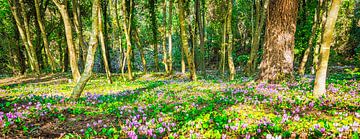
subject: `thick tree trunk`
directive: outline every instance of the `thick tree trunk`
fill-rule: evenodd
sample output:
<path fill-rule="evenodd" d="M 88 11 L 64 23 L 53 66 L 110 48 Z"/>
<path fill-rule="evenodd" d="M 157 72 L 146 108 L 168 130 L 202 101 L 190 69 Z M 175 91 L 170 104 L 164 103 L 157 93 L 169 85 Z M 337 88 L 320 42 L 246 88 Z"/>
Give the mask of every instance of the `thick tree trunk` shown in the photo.
<path fill-rule="evenodd" d="M 100 12 L 98 16 L 99 33 L 99 37 L 101 46 L 101 51 L 103 59 L 105 71 L 106 71 L 106 75 L 108 80 L 108 83 L 112 84 L 111 73 L 109 66 L 108 58 L 106 52 L 106 47 L 103 31 L 103 26 L 101 10 L 100 11 Z"/>
<path fill-rule="evenodd" d="M 165 69 L 165 71 L 168 75 L 169 71 L 167 60 L 167 56 L 166 41 L 167 37 L 166 36 L 166 0 L 163 0 L 163 39 L 162 43 L 163 55 L 163 62 Z"/>
<path fill-rule="evenodd" d="M 314 87 L 314 96 L 319 97 L 326 94 L 326 80 L 327 70 L 330 52 L 330 47 L 334 37 L 334 30 L 336 22 L 338 16 L 338 12 L 340 8 L 341 0 L 332 0 L 330 11 L 328 13 L 326 23 L 324 27 L 323 39 L 321 45 L 319 67 L 316 72 L 316 75 Z"/>
<path fill-rule="evenodd" d="M 45 53 L 49 61 L 49 65 L 50 65 L 53 72 L 54 70 L 55 72 L 56 68 L 55 60 L 50 51 L 49 44 L 47 37 L 45 28 L 42 18 L 39 4 L 39 0 L 34 0 L 34 4 L 35 6 L 37 19 L 39 26 L 39 27 L 41 31 L 41 35 L 43 40 L 44 50 L 45 48 Z"/>
<path fill-rule="evenodd" d="M 61 3 L 57 0 L 53 0 L 53 1 L 58 8 L 62 16 L 65 29 L 65 34 L 67 42 L 69 55 L 70 61 L 70 65 L 72 73 L 73 78 L 76 83 L 80 78 L 80 74 L 77 61 L 76 50 L 73 39 L 72 32 L 70 17 L 69 17 L 67 5 L 67 1 L 63 1 L 66 3 Z"/>
<path fill-rule="evenodd" d="M 151 0 L 149 1 L 150 3 L 150 15 L 152 27 L 153 37 L 152 43 L 154 47 L 154 57 L 155 71 L 157 72 L 159 71 L 159 67 L 158 62 L 159 64 L 158 51 L 158 47 L 157 32 L 156 13 L 156 0 Z"/>
<path fill-rule="evenodd" d="M 87 55 L 87 60 L 86 62 L 84 71 L 81 76 L 79 81 L 77 83 L 73 90 L 71 97 L 71 98 L 76 100 L 77 99 L 80 97 L 83 90 L 86 84 L 90 78 L 92 74 L 92 70 L 94 65 L 94 57 L 96 49 L 98 45 L 98 40 L 99 26 L 98 17 L 100 13 L 100 2 L 99 0 L 95 0 L 93 1 L 92 12 L 92 29 L 93 29 L 90 40 Z"/>
<path fill-rule="evenodd" d="M 267 18 L 267 22 L 265 38 L 265 44 L 263 56 L 262 61 L 260 65 L 260 70 L 259 79 L 260 81 L 271 82 L 271 83 L 280 81 L 285 80 L 290 77 L 292 78 L 293 66 L 294 52 L 293 54 L 294 44 L 294 36 L 296 29 L 296 24 L 298 5 L 297 0 L 270 0 L 269 13 Z"/>
<path fill-rule="evenodd" d="M 186 24 L 185 26 L 185 21 L 184 16 L 185 18 L 184 11 L 184 0 L 179 0 L 179 8 L 178 6 L 179 11 L 177 12 L 179 12 L 180 30 L 182 45 L 183 51 L 187 59 L 188 64 L 190 71 L 190 79 L 194 81 L 198 80 L 197 79 L 196 74 L 196 70 L 193 63 L 194 60 L 192 55 L 190 51 L 189 50 L 188 38 L 186 34 L 186 28 L 185 30 Z"/>
<path fill-rule="evenodd" d="M 220 65 L 219 67 L 223 77 L 224 75 L 225 77 L 225 72 L 226 56 L 226 47 L 227 43 L 226 45 L 227 41 L 226 43 L 227 27 L 227 18 L 228 17 L 224 16 L 223 26 L 223 30 L 222 41 L 220 53 L 221 58 L 220 59 Z M 225 10 L 224 15 L 226 15 L 227 14 Z M 226 6 L 224 6 L 224 9 L 226 9 Z"/>
<path fill-rule="evenodd" d="M 228 0 L 228 12 L 227 19 L 228 17 L 227 24 L 228 40 L 227 48 L 228 52 L 228 58 L 229 74 L 229 80 L 234 80 L 236 72 L 234 64 L 232 55 L 233 39 L 232 28 L 231 24 L 232 20 L 232 15 L 233 5 L 232 0 Z"/>
<path fill-rule="evenodd" d="M 168 51 L 169 57 L 168 62 L 169 74 L 172 74 L 173 71 L 172 70 L 173 66 L 172 68 L 172 16 L 173 0 L 169 0 L 169 17 L 168 22 L 169 26 L 168 37 L 168 49 L 169 47 Z"/>
<path fill-rule="evenodd" d="M 269 0 L 265 0 L 263 3 L 263 6 L 261 11 L 260 9 L 261 5 L 260 4 L 260 0 L 256 0 L 255 2 L 256 14 L 255 21 L 255 25 L 252 40 L 252 45 L 250 55 L 250 57 L 247 63 L 245 71 L 248 75 L 250 75 L 255 72 L 256 66 L 256 61 L 258 57 L 257 55 L 260 45 L 261 35 L 265 21 Z"/>

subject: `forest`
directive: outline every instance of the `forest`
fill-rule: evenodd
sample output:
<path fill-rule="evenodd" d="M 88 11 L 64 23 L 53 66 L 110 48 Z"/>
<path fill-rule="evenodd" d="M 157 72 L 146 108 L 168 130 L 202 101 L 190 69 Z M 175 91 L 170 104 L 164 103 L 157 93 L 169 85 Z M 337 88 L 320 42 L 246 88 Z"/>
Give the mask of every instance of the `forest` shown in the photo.
<path fill-rule="evenodd" d="M 360 139 L 360 0 L 354 0 L 0 0 L 0 138 L 123 138 L 166 139 L 205 138 L 228 139 L 237 138 L 256 139 L 260 138 L 273 139 L 343 138 Z"/>

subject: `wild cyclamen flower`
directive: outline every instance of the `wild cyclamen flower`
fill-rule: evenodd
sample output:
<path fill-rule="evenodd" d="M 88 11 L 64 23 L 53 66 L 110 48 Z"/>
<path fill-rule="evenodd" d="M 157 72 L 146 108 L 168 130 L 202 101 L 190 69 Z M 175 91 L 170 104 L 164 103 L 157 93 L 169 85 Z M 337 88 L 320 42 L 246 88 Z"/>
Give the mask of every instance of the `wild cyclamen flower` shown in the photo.
<path fill-rule="evenodd" d="M 250 134 L 246 134 L 245 138 L 248 139 L 250 139 L 251 135 L 250 137 Z"/>
<path fill-rule="evenodd" d="M 221 139 L 226 139 L 227 135 L 226 137 L 226 134 L 222 134 L 222 135 Z"/>
<path fill-rule="evenodd" d="M 320 132 L 323 133 L 325 132 L 325 128 L 321 128 Z"/>
<path fill-rule="evenodd" d="M 309 107 L 312 108 L 314 107 L 314 102 L 313 101 L 309 103 Z"/>
<path fill-rule="evenodd" d="M 247 124 L 242 124 L 242 128 L 245 129 L 247 126 Z"/>
<path fill-rule="evenodd" d="M 156 130 L 158 130 L 160 134 L 161 134 L 166 130 L 162 127 L 160 127 Z"/>
<path fill-rule="evenodd" d="M 295 122 L 296 121 L 299 121 L 300 119 L 299 115 L 297 113 L 294 117 Z"/>

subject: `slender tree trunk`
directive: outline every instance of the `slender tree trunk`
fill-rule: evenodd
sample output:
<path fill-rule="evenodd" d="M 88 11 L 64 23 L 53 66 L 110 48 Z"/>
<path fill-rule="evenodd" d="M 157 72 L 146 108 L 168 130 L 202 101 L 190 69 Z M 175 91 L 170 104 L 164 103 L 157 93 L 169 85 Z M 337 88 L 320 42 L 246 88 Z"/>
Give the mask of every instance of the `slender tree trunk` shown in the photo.
<path fill-rule="evenodd" d="M 200 0 L 197 0 L 195 1 L 196 7 L 195 6 L 196 16 L 198 28 L 200 42 L 199 46 L 200 50 L 200 64 L 201 74 L 204 75 L 205 75 L 205 57 L 204 40 L 204 30 L 203 32 L 204 28 L 203 25 L 202 16 L 200 15 L 204 14 L 204 9 L 201 9 L 200 6 Z"/>
<path fill-rule="evenodd" d="M 179 0 L 179 8 L 178 6 L 179 12 L 180 27 L 182 46 L 183 50 L 185 55 L 187 59 L 188 64 L 190 71 L 190 79 L 194 81 L 198 80 L 197 79 L 196 74 L 196 70 L 193 63 L 194 59 L 192 58 L 194 58 L 189 50 L 188 39 L 186 33 L 186 28 L 185 30 L 186 24 L 185 26 L 185 21 L 184 16 L 185 18 L 184 11 L 184 0 Z"/>
<path fill-rule="evenodd" d="M 338 12 L 340 8 L 341 0 L 332 0 L 330 11 L 328 13 L 326 23 L 324 27 L 323 39 L 321 45 L 320 56 L 320 60 L 319 67 L 316 72 L 316 75 L 314 87 L 314 96 L 319 97 L 326 94 L 326 79 L 328 63 L 330 52 L 331 43 L 333 42 L 334 34 L 333 34 L 336 22 L 338 16 Z"/>
<path fill-rule="evenodd" d="M 139 37 L 138 30 L 136 29 L 134 29 L 135 34 L 134 35 L 136 36 L 134 36 L 137 43 L 138 48 L 140 52 L 141 59 L 144 70 L 144 72 L 143 70 L 144 74 L 147 74 L 147 69 L 145 56 L 142 45 L 141 45 Z"/>
<path fill-rule="evenodd" d="M 45 28 L 42 18 L 39 4 L 39 0 L 34 0 L 34 4 L 35 6 L 37 19 L 39 26 L 39 27 L 41 31 L 41 35 L 43 39 L 43 44 L 45 49 L 45 53 L 49 61 L 49 65 L 51 66 L 52 71 L 55 71 L 56 69 L 55 60 L 50 51 L 49 44 L 47 37 Z"/>
<path fill-rule="evenodd" d="M 227 44 L 226 40 L 227 28 L 227 16 L 224 16 L 223 26 L 223 32 L 222 41 L 220 53 L 221 53 L 220 67 L 222 75 L 223 76 L 225 75 L 225 71 L 226 57 L 226 44 L 227 46 L 226 42 Z M 226 7 L 227 4 L 225 4 L 224 9 L 226 9 L 227 5 Z M 228 14 L 225 12 L 227 11 L 223 12 L 225 13 L 224 15 Z"/>
<path fill-rule="evenodd" d="M 315 13 L 312 27 L 312 31 L 308 44 L 308 46 L 304 53 L 302 60 L 300 64 L 299 71 L 298 70 L 299 74 L 299 75 L 303 76 L 305 73 L 306 63 L 312 47 L 313 47 L 314 43 L 314 39 L 315 39 L 318 26 L 318 23 L 320 15 L 320 6 L 322 5 L 322 1 L 319 1 L 317 6 L 317 10 L 315 12 L 317 13 Z"/>
<path fill-rule="evenodd" d="M 169 74 L 172 74 L 173 71 L 172 70 L 173 66 L 172 68 L 172 16 L 173 0 L 169 0 L 169 17 L 168 22 L 169 26 L 168 37 L 168 49 L 169 47 L 168 51 L 169 57 L 168 62 Z"/>
<path fill-rule="evenodd" d="M 180 50 L 181 48 L 181 71 L 184 75 L 186 72 L 186 65 L 185 61 L 184 50 L 182 46 L 181 46 Z"/>
<path fill-rule="evenodd" d="M 232 55 L 233 39 L 232 28 L 231 24 L 232 20 L 232 15 L 233 5 L 232 0 L 227 0 L 229 1 L 228 4 L 228 13 L 227 18 L 228 16 L 227 24 L 228 40 L 227 48 L 228 50 L 228 61 L 229 71 L 230 73 L 229 78 L 230 80 L 234 80 L 236 72 L 234 64 Z"/>
<path fill-rule="evenodd" d="M 112 84 L 111 73 L 109 66 L 108 58 L 106 52 L 106 47 L 103 31 L 103 26 L 101 10 L 100 8 L 100 12 L 98 16 L 99 36 L 101 47 L 101 51 L 103 59 L 105 71 L 106 71 L 106 75 L 108 80 L 108 83 Z"/>
<path fill-rule="evenodd" d="M 260 81 L 271 82 L 271 83 L 286 80 L 290 77 L 292 79 L 294 52 L 293 53 L 294 45 L 294 36 L 296 29 L 296 24 L 298 5 L 297 0 L 271 0 L 269 7 L 269 13 L 267 18 L 267 22 L 265 38 L 265 44 L 263 56 L 262 61 L 260 65 L 260 70 L 259 79 Z"/>
<path fill-rule="evenodd" d="M 81 51 L 81 54 L 78 56 L 80 56 L 82 61 L 84 64 L 83 66 L 85 66 L 86 58 L 86 52 L 87 50 L 83 36 L 82 25 L 81 19 L 80 16 L 80 10 L 79 1 L 77 0 L 72 0 L 72 6 L 73 18 L 75 30 L 77 34 L 78 39 L 79 43 L 78 41 Z"/>
<path fill-rule="evenodd" d="M 72 71 L 72 75 L 75 82 L 77 82 L 80 78 L 80 74 L 77 61 L 76 50 L 73 39 L 72 32 L 71 24 L 69 14 L 68 15 L 67 1 L 63 1 L 66 3 L 61 3 L 57 0 L 53 0 L 53 1 L 58 8 L 62 16 L 64 24 L 65 30 L 65 34 L 67 42 L 69 54 L 71 71 Z"/>
<path fill-rule="evenodd" d="M 83 90 L 86 84 L 90 78 L 92 74 L 92 70 L 94 65 L 94 57 L 96 49 L 98 45 L 98 40 L 99 26 L 98 17 L 100 14 L 100 2 L 99 0 L 95 0 L 93 1 L 92 12 L 92 29 L 93 29 L 90 40 L 87 55 L 87 60 L 86 62 L 84 71 L 81 76 L 79 81 L 77 81 L 77 83 L 73 90 L 71 97 L 73 99 L 77 99 L 80 97 Z"/>
<path fill-rule="evenodd" d="M 36 74 L 40 74 L 40 69 L 38 61 L 36 54 L 36 50 L 34 46 L 33 45 L 30 34 L 29 22 L 28 17 L 26 13 L 26 9 L 23 0 L 20 0 L 21 14 L 22 17 L 23 15 L 23 28 L 21 24 L 21 23 L 18 23 L 17 22 L 21 36 L 25 38 L 23 40 L 26 47 L 27 47 L 29 62 L 31 66 L 33 71 L 35 71 Z M 19 20 L 19 22 L 20 22 L 20 19 L 17 14 L 17 12 L 13 13 L 13 14 L 16 20 Z M 16 10 L 16 6 L 12 7 Z M 20 24 L 21 27 L 19 27 Z"/>
<path fill-rule="evenodd" d="M 257 54 L 260 46 L 261 34 L 265 21 L 269 0 L 265 0 L 263 3 L 263 7 L 261 11 L 260 9 L 261 5 L 260 4 L 260 0 L 256 0 L 255 3 L 256 13 L 255 22 L 255 26 L 252 39 L 252 46 L 251 48 L 250 57 L 247 63 L 245 71 L 248 75 L 250 75 L 255 72 L 256 66 L 256 59 L 258 58 Z"/>
<path fill-rule="evenodd" d="M 167 56 L 166 41 L 167 37 L 166 36 L 166 8 L 167 10 L 166 5 L 166 0 L 163 0 L 163 39 L 162 43 L 163 55 L 163 63 L 165 68 L 165 72 L 168 74 L 169 72 L 167 60 Z"/>
<path fill-rule="evenodd" d="M 153 41 L 152 41 L 154 48 L 154 57 L 155 71 L 157 72 L 159 71 L 159 67 L 158 62 L 159 64 L 158 51 L 158 45 L 157 34 L 157 30 L 156 13 L 156 0 L 151 0 L 149 1 L 150 7 L 150 15 L 152 27 L 153 37 Z"/>
<path fill-rule="evenodd" d="M 324 0 L 323 3 L 322 7 L 321 5 L 320 18 L 321 16 L 320 31 L 319 36 L 321 36 L 317 41 L 317 43 L 314 49 L 313 62 L 313 66 L 311 70 L 311 73 L 314 74 L 317 70 L 319 63 L 319 56 L 320 46 L 323 40 L 324 27 L 327 19 L 328 3 L 329 0 Z"/>
<path fill-rule="evenodd" d="M 132 12 L 127 13 L 126 6 L 126 1 L 124 0 L 122 2 L 122 9 L 123 7 L 122 14 L 123 18 L 124 16 L 123 24 L 123 28 L 125 33 L 127 48 L 126 54 L 126 58 L 128 70 L 128 76 L 129 80 L 133 80 L 131 65 L 131 53 L 132 49 L 131 46 L 130 34 L 131 26 L 130 28 L 131 22 L 131 17 L 130 13 Z M 126 15 L 129 14 L 129 17 Z"/>

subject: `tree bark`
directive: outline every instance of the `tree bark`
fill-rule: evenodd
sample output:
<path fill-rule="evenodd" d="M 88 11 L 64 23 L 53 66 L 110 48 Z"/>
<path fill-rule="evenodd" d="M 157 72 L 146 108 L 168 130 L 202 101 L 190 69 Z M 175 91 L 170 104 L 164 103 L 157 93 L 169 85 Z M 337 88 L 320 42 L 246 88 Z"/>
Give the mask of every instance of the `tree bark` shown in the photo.
<path fill-rule="evenodd" d="M 99 0 L 95 0 L 93 1 L 92 12 L 92 19 L 91 17 L 92 23 L 92 31 L 93 29 L 91 36 L 87 53 L 87 60 L 86 62 L 84 71 L 81 76 L 79 81 L 77 81 L 77 83 L 73 90 L 71 97 L 71 98 L 76 100 L 77 99 L 81 96 L 81 94 L 86 84 L 90 78 L 92 74 L 92 70 L 94 65 L 94 57 L 98 43 L 99 23 L 98 16 L 99 18 L 100 12 L 100 2 Z"/>
<path fill-rule="evenodd" d="M 179 8 L 178 6 L 179 11 L 177 12 L 179 12 L 180 30 L 182 45 L 183 50 L 185 55 L 187 59 L 188 64 L 190 71 L 190 79 L 194 81 L 198 80 L 197 79 L 196 74 L 196 70 L 194 64 L 193 65 L 194 59 L 192 58 L 194 58 L 189 50 L 188 38 L 186 34 L 186 28 L 185 30 L 186 24 L 185 26 L 185 21 L 184 16 L 185 18 L 184 11 L 184 0 L 179 0 Z"/>
<path fill-rule="evenodd" d="M 111 73 L 109 66 L 108 58 L 106 52 L 106 47 L 103 31 L 103 24 L 102 19 L 101 8 L 99 11 L 98 20 L 99 36 L 101 47 L 101 51 L 103 59 L 105 71 L 106 71 L 106 75 L 108 80 L 108 83 L 112 84 Z"/>
<path fill-rule="evenodd" d="M 159 71 L 159 67 L 158 62 L 159 64 L 158 51 L 158 45 L 157 34 L 157 30 L 156 13 L 156 0 L 151 0 L 149 1 L 150 3 L 150 15 L 152 27 L 153 37 L 153 41 L 152 41 L 154 48 L 154 57 L 155 71 L 157 72 Z"/>
<path fill-rule="evenodd" d="M 65 29 L 65 34 L 67 42 L 68 48 L 69 57 L 70 61 L 70 65 L 72 73 L 73 78 L 76 83 L 80 78 L 80 74 L 77 61 L 76 50 L 73 39 L 72 32 L 70 17 L 69 17 L 67 5 L 67 1 L 65 0 L 64 3 L 61 3 L 57 0 L 53 0 L 53 1 L 58 8 L 62 16 L 63 21 Z"/>
<path fill-rule="evenodd" d="M 56 69 L 55 59 L 54 58 L 50 51 L 49 44 L 47 37 L 45 28 L 42 18 L 39 4 L 39 0 L 34 0 L 34 4 L 35 6 L 37 19 L 39 26 L 39 27 L 41 31 L 41 35 L 43 39 L 43 43 L 45 51 L 45 53 L 49 61 L 49 65 L 51 66 L 52 71 L 55 71 Z"/>
<path fill-rule="evenodd" d="M 200 64 L 201 74 L 205 75 L 205 57 L 204 40 L 204 28 L 202 18 L 202 16 L 200 15 L 204 14 L 204 9 L 201 9 L 200 6 L 200 0 L 196 0 L 195 3 L 196 5 L 195 10 L 196 8 L 195 12 L 196 10 L 196 16 L 198 28 L 200 42 L 199 46 L 200 50 Z"/>
<path fill-rule="evenodd" d="M 314 97 L 318 97 L 322 96 L 326 94 L 326 79 L 328 63 L 330 52 L 331 43 L 333 42 L 334 34 L 333 34 L 336 22 L 338 16 L 338 12 L 340 8 L 341 0 L 332 0 L 330 11 L 328 13 L 326 23 L 324 27 L 323 39 L 321 45 L 320 56 L 320 60 L 319 67 L 316 72 L 315 82 L 314 87 Z"/>
<path fill-rule="evenodd" d="M 72 0 L 72 6 L 73 18 L 75 30 L 77 34 L 78 39 L 79 43 L 78 41 L 81 51 L 81 54 L 78 56 L 81 56 L 82 59 L 81 59 L 84 64 L 86 61 L 86 53 L 87 49 L 85 43 L 85 41 L 83 37 L 82 24 L 80 16 L 81 16 L 80 13 L 81 12 L 80 10 L 79 1 L 77 0 Z"/>
<path fill-rule="evenodd" d="M 263 56 L 262 61 L 260 67 L 259 81 L 269 82 L 272 83 L 282 81 L 288 78 L 292 78 L 294 53 L 293 51 L 294 47 L 294 36 L 296 29 L 296 25 L 298 6 L 297 0 L 270 0 L 269 13 L 267 18 L 267 22 L 265 38 L 265 44 Z"/>

